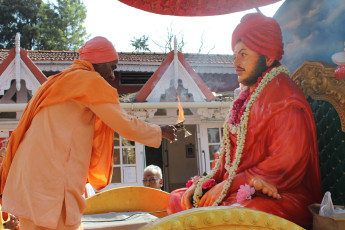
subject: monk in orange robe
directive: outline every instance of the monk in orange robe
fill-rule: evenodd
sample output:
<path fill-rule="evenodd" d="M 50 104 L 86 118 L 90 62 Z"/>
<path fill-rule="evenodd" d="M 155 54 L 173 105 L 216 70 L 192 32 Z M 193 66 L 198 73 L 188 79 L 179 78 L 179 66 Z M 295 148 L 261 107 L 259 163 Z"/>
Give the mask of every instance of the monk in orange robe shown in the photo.
<path fill-rule="evenodd" d="M 224 124 L 224 131 L 219 158 L 213 169 L 206 175 L 189 182 L 190 187 L 176 190 L 170 194 L 168 212 L 170 214 L 195 207 L 222 206 L 235 205 L 267 212 L 284 218 L 303 226 L 311 225 L 312 217 L 308 210 L 307 206 L 321 200 L 321 186 L 315 125 L 312 113 L 303 93 L 289 77 L 287 69 L 279 63 L 283 53 L 283 46 L 280 26 L 274 19 L 266 17 L 258 13 L 245 15 L 234 31 L 232 38 L 232 46 L 234 53 L 236 70 L 239 82 L 246 86 L 234 101 L 229 114 Z"/>
<path fill-rule="evenodd" d="M 92 186 L 98 190 L 103 188 L 111 181 L 112 171 L 112 160 L 114 131 L 123 137 L 155 148 L 160 146 L 162 137 L 172 141 L 176 137 L 175 128 L 171 126 L 157 126 L 129 116 L 120 106 L 117 92 L 105 79 L 114 78 L 114 70 L 118 63 L 118 55 L 112 44 L 106 38 L 97 37 L 90 40 L 79 50 L 80 60 L 75 60 L 73 65 L 60 73 L 49 78 L 37 91 L 28 104 L 17 127 L 11 135 L 6 155 L 0 170 L 1 178 L 2 210 L 20 217 L 21 230 L 34 229 L 82 229 L 81 222 L 81 217 L 86 204 L 83 195 L 86 181 L 90 182 Z"/>

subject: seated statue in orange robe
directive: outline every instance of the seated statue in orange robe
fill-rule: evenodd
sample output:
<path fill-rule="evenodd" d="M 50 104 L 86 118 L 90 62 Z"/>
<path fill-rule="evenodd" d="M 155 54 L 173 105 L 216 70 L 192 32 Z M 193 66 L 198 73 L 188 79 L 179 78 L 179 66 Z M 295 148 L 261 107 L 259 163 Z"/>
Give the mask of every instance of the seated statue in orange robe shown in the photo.
<path fill-rule="evenodd" d="M 168 212 L 170 214 L 195 207 L 224 206 L 235 205 L 267 212 L 284 218 L 303 226 L 311 225 L 312 217 L 307 208 L 311 203 L 320 202 L 321 196 L 321 186 L 315 125 L 312 113 L 303 93 L 294 82 L 290 79 L 288 70 L 279 63 L 283 53 L 283 46 L 280 25 L 273 19 L 256 13 L 244 16 L 233 33 L 232 44 L 235 60 L 234 64 L 238 77 L 238 81 L 246 86 L 234 100 L 233 104 L 224 124 L 224 131 L 219 158 L 213 169 L 207 174 L 192 182 L 191 187 L 175 190 L 170 194 Z M 213 187 L 204 187 L 213 183 Z"/>

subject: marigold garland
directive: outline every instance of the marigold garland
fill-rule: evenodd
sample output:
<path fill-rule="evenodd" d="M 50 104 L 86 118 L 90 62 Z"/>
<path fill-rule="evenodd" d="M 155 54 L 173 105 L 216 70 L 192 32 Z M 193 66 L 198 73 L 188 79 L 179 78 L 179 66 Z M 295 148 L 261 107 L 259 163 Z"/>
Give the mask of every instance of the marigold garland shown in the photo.
<path fill-rule="evenodd" d="M 241 159 L 246 137 L 248 121 L 250 110 L 255 101 L 262 91 L 266 85 L 278 75 L 283 72 L 290 76 L 289 72 L 285 66 L 279 66 L 273 68 L 263 76 L 262 80 L 259 83 L 252 94 L 247 104 L 244 112 L 240 119 L 240 123 L 236 126 L 228 122 L 231 117 L 232 112 L 233 104 L 238 98 L 238 96 L 236 97 L 230 107 L 230 110 L 227 116 L 223 125 L 223 129 L 224 129 L 219 158 L 216 163 L 215 167 L 211 170 L 209 174 L 203 177 L 199 178 L 198 182 L 197 182 L 193 197 L 193 206 L 198 208 L 199 201 L 203 194 L 202 187 L 203 183 L 214 177 L 215 173 L 218 171 L 221 162 L 225 154 L 225 168 L 229 174 L 228 178 L 219 197 L 211 206 L 218 206 L 222 201 L 225 197 L 230 187 Z M 233 163 L 230 167 L 231 158 L 230 160 L 230 145 L 229 132 L 237 133 L 237 146 Z"/>

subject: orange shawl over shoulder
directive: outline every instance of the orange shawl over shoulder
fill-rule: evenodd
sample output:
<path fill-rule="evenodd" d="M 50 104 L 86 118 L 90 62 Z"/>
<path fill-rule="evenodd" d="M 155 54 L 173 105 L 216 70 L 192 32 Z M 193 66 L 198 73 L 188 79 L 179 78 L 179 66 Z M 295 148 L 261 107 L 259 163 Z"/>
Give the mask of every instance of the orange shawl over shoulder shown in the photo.
<path fill-rule="evenodd" d="M 81 60 L 75 60 L 73 65 L 60 73 L 51 77 L 39 88 L 26 107 L 17 127 L 11 135 L 6 154 L 0 169 L 0 193 L 2 194 L 4 189 L 7 177 L 13 160 L 17 150 L 26 132 L 29 128 L 34 117 L 42 108 L 71 100 L 77 101 L 81 103 L 93 104 L 102 103 L 110 103 L 119 104 L 117 90 L 110 86 L 94 69 L 91 63 Z M 112 174 L 112 167 L 113 139 L 114 131 L 106 125 L 98 118 L 96 118 L 91 158 L 88 179 L 92 186 L 98 190 L 103 188 L 110 182 Z"/>

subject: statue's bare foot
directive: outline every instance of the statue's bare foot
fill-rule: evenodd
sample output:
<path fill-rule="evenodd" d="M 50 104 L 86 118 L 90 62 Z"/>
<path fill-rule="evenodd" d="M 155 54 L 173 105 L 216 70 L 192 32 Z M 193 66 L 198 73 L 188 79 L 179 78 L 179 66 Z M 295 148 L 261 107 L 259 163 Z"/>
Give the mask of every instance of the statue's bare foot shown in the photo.
<path fill-rule="evenodd" d="M 266 181 L 259 177 L 254 177 L 250 180 L 249 185 L 254 187 L 256 191 L 260 191 L 264 194 L 275 199 L 280 199 L 281 197 L 277 190 L 276 186 L 271 183 Z"/>

